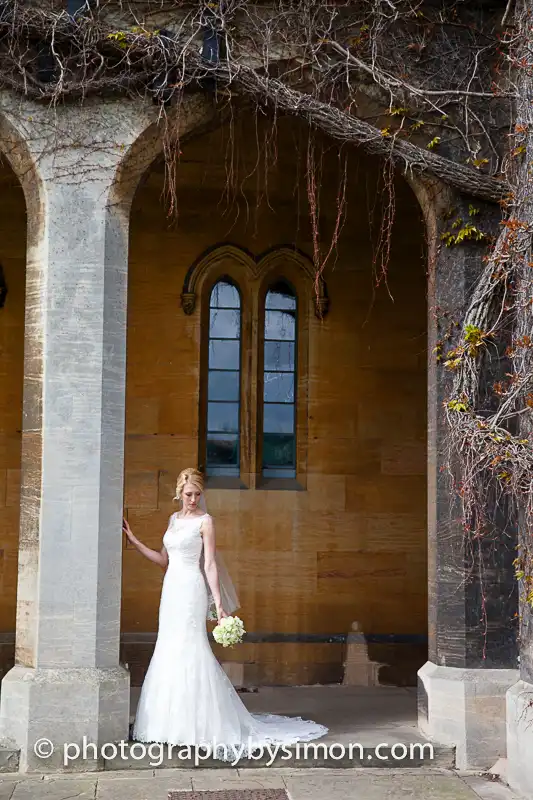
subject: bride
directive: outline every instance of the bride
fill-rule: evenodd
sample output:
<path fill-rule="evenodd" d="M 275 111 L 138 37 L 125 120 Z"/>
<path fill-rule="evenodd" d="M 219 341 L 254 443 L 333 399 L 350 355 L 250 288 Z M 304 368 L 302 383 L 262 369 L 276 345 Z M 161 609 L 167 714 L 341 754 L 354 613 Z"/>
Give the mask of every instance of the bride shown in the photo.
<path fill-rule="evenodd" d="M 248 711 L 212 651 L 207 637 L 206 620 L 210 618 L 210 606 L 214 606 L 215 618 L 219 621 L 238 607 L 238 601 L 230 579 L 216 553 L 214 522 L 205 509 L 203 475 L 195 469 L 184 469 L 178 477 L 175 499 L 181 501 L 181 510 L 171 515 L 160 552 L 148 548 L 135 537 L 125 520 L 123 526 L 126 537 L 143 555 L 166 570 L 160 599 L 158 637 L 142 689 L 133 730 L 133 740 L 207 748 L 216 757 L 221 749 L 226 759 L 228 751 L 249 754 L 269 744 L 288 745 L 321 737 L 329 730 L 321 725 L 300 718 L 252 714 Z"/>

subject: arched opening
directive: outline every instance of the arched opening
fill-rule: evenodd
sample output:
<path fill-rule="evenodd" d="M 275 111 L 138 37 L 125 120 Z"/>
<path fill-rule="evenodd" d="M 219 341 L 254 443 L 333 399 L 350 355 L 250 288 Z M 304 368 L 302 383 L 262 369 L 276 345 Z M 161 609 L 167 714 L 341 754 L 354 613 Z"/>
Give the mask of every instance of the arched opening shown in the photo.
<path fill-rule="evenodd" d="M 233 653 L 217 651 L 237 684 L 251 686 L 350 683 L 360 685 L 415 685 L 417 669 L 426 661 L 427 618 L 426 533 L 426 279 L 422 215 L 413 193 L 400 177 L 388 188 L 381 162 L 320 140 L 322 182 L 317 216 L 326 246 L 336 232 L 340 180 L 348 157 L 346 219 L 324 273 L 329 310 L 322 319 L 316 312 L 313 283 L 295 261 L 271 261 L 269 253 L 288 246 L 313 259 L 313 226 L 310 221 L 306 180 L 307 129 L 295 120 L 277 119 L 275 134 L 270 121 L 243 118 L 233 127 L 224 126 L 185 142 L 177 174 L 178 220 L 168 220 L 164 197 L 164 168 L 155 161 L 135 195 L 131 217 L 129 277 L 125 480 L 127 517 L 134 531 L 148 546 L 159 548 L 173 505 L 175 478 L 182 468 L 199 464 L 202 417 L 201 388 L 205 379 L 201 345 L 209 324 L 209 290 L 224 275 L 240 286 L 242 319 L 240 475 L 208 477 L 208 506 L 216 521 L 218 541 L 239 590 L 249 639 Z M 264 306 L 268 288 L 282 281 L 294 288 L 298 312 L 298 359 L 294 366 L 295 402 L 295 465 L 290 474 L 264 475 L 260 447 L 265 365 Z M 123 555 L 123 658 L 131 666 L 133 687 L 141 684 L 155 641 L 161 582 L 156 570 L 130 548 Z M 203 265 L 192 293 L 186 277 L 201 258 Z M 380 274 L 380 245 L 390 249 L 386 273 Z M 390 231 L 382 225 L 393 202 L 396 211 Z M 355 622 L 361 635 L 348 641 Z M 364 656 L 352 658 L 354 644 Z"/>

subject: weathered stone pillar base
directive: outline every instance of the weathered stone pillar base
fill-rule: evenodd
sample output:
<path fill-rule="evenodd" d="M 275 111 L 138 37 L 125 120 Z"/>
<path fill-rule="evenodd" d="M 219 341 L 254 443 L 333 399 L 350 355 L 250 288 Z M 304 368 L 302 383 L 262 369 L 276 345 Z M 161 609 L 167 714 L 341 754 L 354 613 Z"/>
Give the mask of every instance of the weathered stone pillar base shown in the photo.
<path fill-rule="evenodd" d="M 127 740 L 129 727 L 129 673 L 121 667 L 103 669 L 31 668 L 16 666 L 3 678 L 0 711 L 0 737 L 9 736 L 9 742 L 21 751 L 20 772 L 87 771 L 102 769 L 103 763 L 100 754 L 102 745 Z M 77 752 L 75 745 L 79 746 L 81 756 L 64 764 L 65 746 L 73 744 L 67 751 L 71 756 Z M 86 748 L 84 759 L 83 747 L 84 741 L 96 745 Z M 35 753 L 41 748 L 41 758 Z"/>
<path fill-rule="evenodd" d="M 507 758 L 506 779 L 512 789 L 522 794 L 526 797 L 533 797 L 533 684 L 520 680 L 507 691 Z"/>
<path fill-rule="evenodd" d="M 491 768 L 498 759 L 506 756 L 506 695 L 510 687 L 518 681 L 519 671 L 510 669 L 475 669 L 444 667 L 428 662 L 419 670 L 419 729 L 432 742 L 456 747 L 456 768 L 463 770 Z"/>

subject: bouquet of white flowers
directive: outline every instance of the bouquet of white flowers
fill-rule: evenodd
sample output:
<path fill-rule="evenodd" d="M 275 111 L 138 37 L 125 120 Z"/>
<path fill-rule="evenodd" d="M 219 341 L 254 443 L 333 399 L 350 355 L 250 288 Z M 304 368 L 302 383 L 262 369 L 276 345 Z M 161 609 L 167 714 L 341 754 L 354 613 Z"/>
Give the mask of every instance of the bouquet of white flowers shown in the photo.
<path fill-rule="evenodd" d="M 224 647 L 231 647 L 242 642 L 243 634 L 246 632 L 242 621 L 238 616 L 229 616 L 221 619 L 213 631 L 213 636 L 216 642 Z"/>

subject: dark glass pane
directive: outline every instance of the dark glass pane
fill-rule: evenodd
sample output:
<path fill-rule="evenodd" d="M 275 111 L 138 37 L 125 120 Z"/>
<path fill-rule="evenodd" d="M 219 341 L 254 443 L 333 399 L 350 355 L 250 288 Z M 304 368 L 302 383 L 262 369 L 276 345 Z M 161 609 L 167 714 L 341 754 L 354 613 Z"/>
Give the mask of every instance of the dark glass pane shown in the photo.
<path fill-rule="evenodd" d="M 238 433 L 239 404 L 235 403 L 208 402 L 208 421 L 207 426 L 208 432 L 227 432 Z"/>
<path fill-rule="evenodd" d="M 239 338 L 240 332 L 240 311 L 211 309 L 210 312 L 210 337 L 228 339 L 235 339 Z"/>
<path fill-rule="evenodd" d="M 262 471 L 264 476 L 270 478 L 284 478 L 282 479 L 292 478 L 292 479 L 296 478 L 296 470 L 294 466 L 288 468 L 286 467 L 274 467 L 264 466 Z"/>
<path fill-rule="evenodd" d="M 210 300 L 210 307 L 215 308 L 229 308 L 240 309 L 240 298 L 239 293 L 236 287 L 226 282 L 220 281 L 213 288 Z"/>
<path fill-rule="evenodd" d="M 297 305 L 295 293 L 284 281 L 280 281 L 269 288 L 265 302 L 264 386 L 263 427 L 263 464 L 264 474 L 271 474 L 277 477 L 293 477 L 296 459 L 295 426 L 295 386 L 296 332 L 296 311 Z"/>
<path fill-rule="evenodd" d="M 264 353 L 264 370 L 292 372 L 295 368 L 295 345 L 291 342 L 265 342 Z"/>
<path fill-rule="evenodd" d="M 207 438 L 207 464 L 210 466 L 238 466 L 238 435 L 222 435 L 210 434 Z"/>
<path fill-rule="evenodd" d="M 270 287 L 266 297 L 266 309 L 296 309 L 296 298 L 293 290 L 284 282 L 279 282 Z"/>
<path fill-rule="evenodd" d="M 209 368 L 224 369 L 239 369 L 239 342 L 234 340 L 210 340 L 209 345 Z"/>
<path fill-rule="evenodd" d="M 295 437 L 291 435 L 265 434 L 263 441 L 263 465 L 266 467 L 293 467 L 295 464 Z"/>
<path fill-rule="evenodd" d="M 294 406 L 291 404 L 287 405 L 275 404 L 264 404 L 264 422 L 263 429 L 265 433 L 294 433 Z"/>
<path fill-rule="evenodd" d="M 295 312 L 279 311 L 265 311 L 265 339 L 272 339 L 295 340 Z"/>
<path fill-rule="evenodd" d="M 208 378 L 208 397 L 209 401 L 223 400 L 234 401 L 239 401 L 239 372 L 224 372 L 210 371 Z"/>
<path fill-rule="evenodd" d="M 267 402 L 282 403 L 294 403 L 294 373 L 277 373 L 265 372 L 264 377 L 264 399 Z"/>

